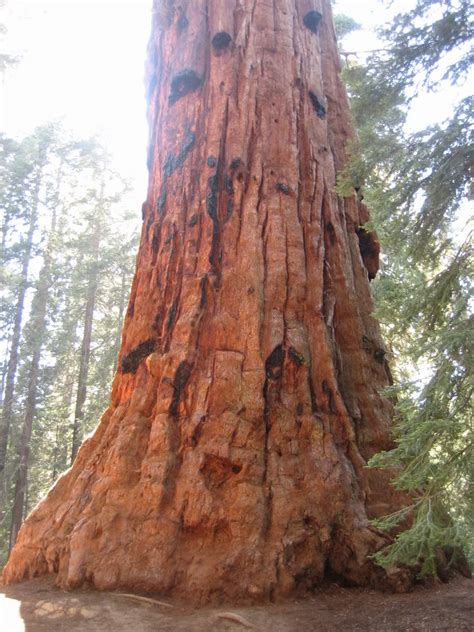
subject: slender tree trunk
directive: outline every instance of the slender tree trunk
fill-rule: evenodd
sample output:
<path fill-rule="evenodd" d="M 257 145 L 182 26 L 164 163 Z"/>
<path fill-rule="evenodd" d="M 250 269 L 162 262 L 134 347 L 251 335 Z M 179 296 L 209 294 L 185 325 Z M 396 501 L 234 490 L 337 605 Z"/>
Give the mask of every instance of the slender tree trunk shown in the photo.
<path fill-rule="evenodd" d="M 328 576 L 359 585 L 408 582 L 402 570 L 387 575 L 367 558 L 388 540 L 369 525 L 369 518 L 401 506 L 403 501 L 389 485 L 389 473 L 364 469 L 369 456 L 390 445 L 390 402 L 379 393 L 388 380 L 383 345 L 372 310 L 368 279 L 376 272 L 377 244 L 375 235 L 364 235 L 362 249 L 358 232 L 368 219 L 367 209 L 353 196 L 343 199 L 335 194 L 336 171 L 343 165 L 346 142 L 353 137 L 345 91 L 338 77 L 339 64 L 329 0 L 194 0 L 158 4 L 150 48 L 150 179 L 137 267 L 123 333 L 120 367 L 113 384 L 112 403 L 93 436 L 83 444 L 73 466 L 26 521 L 3 575 L 6 583 L 53 570 L 60 586 L 75 587 L 87 580 L 104 590 L 121 586 L 185 596 L 192 600 L 270 598 L 315 586 Z"/>
<path fill-rule="evenodd" d="M 87 395 L 87 382 L 88 376 L 92 335 L 93 321 L 97 291 L 99 250 L 101 235 L 101 228 L 100 221 L 97 219 L 91 242 L 92 254 L 92 261 L 87 288 L 83 335 L 81 345 L 79 371 L 73 429 L 71 456 L 71 462 L 73 462 L 82 441 L 82 434 L 83 430 L 82 425 L 84 414 L 84 406 Z"/>
<path fill-rule="evenodd" d="M 65 369 L 66 373 L 62 388 L 61 406 L 62 416 L 58 418 L 55 431 L 55 445 L 53 455 L 53 462 L 51 472 L 51 484 L 55 482 L 59 473 L 65 470 L 69 461 L 69 451 L 67 447 L 67 442 L 64 441 L 65 423 L 69 424 L 72 404 L 75 381 L 75 377 L 71 369 L 73 367 L 69 366 Z"/>
<path fill-rule="evenodd" d="M 7 345 L 5 352 L 4 358 L 2 362 L 2 370 L 0 384 L 0 407 L 3 407 L 4 398 L 3 398 L 7 373 L 8 366 L 9 350 L 9 346 Z"/>
<path fill-rule="evenodd" d="M 14 497 L 11 524 L 9 550 L 14 546 L 24 515 L 28 475 L 28 463 L 33 423 L 35 416 L 41 355 L 46 331 L 46 320 L 47 308 L 51 283 L 51 268 L 52 250 L 56 226 L 56 210 L 53 211 L 50 231 L 42 268 L 39 275 L 37 290 L 32 304 L 31 351 L 31 360 L 28 377 L 28 386 L 24 417 L 18 453 L 18 466 L 16 474 Z"/>
<path fill-rule="evenodd" d="M 13 408 L 16 375 L 18 363 L 23 314 L 25 298 L 28 287 L 28 275 L 33 245 L 33 238 L 36 228 L 38 216 L 38 201 L 41 179 L 41 172 L 36 180 L 32 206 L 26 242 L 22 263 L 21 278 L 15 313 L 4 393 L 2 414 L 0 424 L 0 512 L 4 512 L 4 474 Z"/>

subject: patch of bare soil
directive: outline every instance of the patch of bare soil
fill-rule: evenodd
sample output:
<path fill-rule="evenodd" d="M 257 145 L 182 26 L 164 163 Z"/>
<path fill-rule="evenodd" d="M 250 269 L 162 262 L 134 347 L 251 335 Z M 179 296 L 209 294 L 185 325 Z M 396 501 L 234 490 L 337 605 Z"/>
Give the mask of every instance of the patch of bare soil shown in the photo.
<path fill-rule="evenodd" d="M 335 586 L 304 599 L 247 607 L 210 607 L 197 609 L 156 596 L 138 597 L 120 595 L 116 593 L 102 593 L 84 589 L 66 593 L 55 588 L 51 576 L 0 588 L 0 627 L 3 632 L 154 632 L 158 631 L 189 632 L 244 632 L 247 628 L 263 632 L 350 631 L 367 632 L 446 631 L 453 632 L 474 630 L 474 608 L 472 593 L 472 581 L 458 577 L 448 584 L 417 588 L 409 594 L 388 594 L 359 589 L 346 589 Z"/>

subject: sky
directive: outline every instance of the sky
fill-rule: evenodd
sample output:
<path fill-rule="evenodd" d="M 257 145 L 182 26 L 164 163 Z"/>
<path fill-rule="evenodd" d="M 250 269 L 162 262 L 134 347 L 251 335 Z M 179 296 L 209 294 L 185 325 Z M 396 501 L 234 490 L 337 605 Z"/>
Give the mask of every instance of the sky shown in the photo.
<path fill-rule="evenodd" d="M 146 145 L 147 131 L 145 114 L 144 63 L 149 30 L 151 0 L 117 1 L 67 0 L 46 2 L 9 0 L 0 19 L 8 29 L 4 48 L 21 56 L 21 63 L 6 72 L 1 88 L 0 130 L 13 136 L 22 136 L 31 132 L 34 127 L 52 119 L 64 120 L 64 126 L 80 137 L 98 134 L 104 139 L 120 172 L 135 183 L 136 188 L 140 188 L 140 200 L 146 196 Z"/>
<path fill-rule="evenodd" d="M 147 135 L 143 76 L 152 0 L 8 0 L 0 13 L 0 21 L 9 29 L 3 43 L 3 50 L 21 55 L 21 63 L 6 72 L 0 84 L 0 131 L 16 137 L 25 136 L 36 126 L 53 119 L 59 119 L 79 137 L 97 134 L 102 136 L 113 156 L 117 169 L 135 184 L 138 206 L 146 193 L 146 141 Z M 363 51 L 379 46 L 374 29 L 390 19 L 389 3 L 378 0 L 337 0 L 335 11 L 351 16 L 365 28 L 347 37 L 344 50 Z M 453 99 L 457 97 L 456 90 L 435 95 L 426 95 L 410 116 L 409 122 L 413 130 L 449 116 Z M 395 10 L 402 10 L 411 4 L 412 0 L 395 0 Z"/>

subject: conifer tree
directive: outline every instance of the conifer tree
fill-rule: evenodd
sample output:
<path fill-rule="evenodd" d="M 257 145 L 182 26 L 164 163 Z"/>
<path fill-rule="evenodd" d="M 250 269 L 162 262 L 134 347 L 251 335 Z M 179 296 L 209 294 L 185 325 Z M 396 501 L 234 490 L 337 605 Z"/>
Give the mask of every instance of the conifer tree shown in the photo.
<path fill-rule="evenodd" d="M 472 61 L 470 44 L 474 31 L 470 3 L 463 0 L 455 2 L 416 0 L 409 11 L 400 14 L 381 32 L 387 47 L 373 55 L 364 66 L 349 63 L 344 72 L 350 89 L 353 115 L 360 134 L 360 145 L 354 146 L 352 163 L 339 178 L 340 191 L 355 183 L 371 208 L 387 261 L 375 286 L 378 310 L 398 361 L 398 387 L 393 389 L 399 400 L 398 447 L 372 459 L 374 466 L 404 466 L 396 484 L 414 495 L 413 505 L 377 524 L 390 528 L 409 514 L 413 524 L 376 558 L 387 566 L 396 562 L 419 565 L 422 574 L 437 572 L 446 577 L 445 568 L 454 562 L 456 547 L 462 547 L 472 555 L 472 493 L 474 460 L 472 422 L 473 359 L 472 296 L 472 233 L 466 222 L 474 159 L 472 99 L 463 88 Z M 409 134 L 404 126 L 411 105 L 416 104 L 417 95 L 444 89 L 456 83 L 462 95 L 448 120 Z M 457 553 L 458 563 L 468 572 Z"/>

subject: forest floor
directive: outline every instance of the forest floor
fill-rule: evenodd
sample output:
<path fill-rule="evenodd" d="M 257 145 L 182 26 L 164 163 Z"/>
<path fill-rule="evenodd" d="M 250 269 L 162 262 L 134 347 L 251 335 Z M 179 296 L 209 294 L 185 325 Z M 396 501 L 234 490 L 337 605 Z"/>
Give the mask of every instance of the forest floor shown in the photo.
<path fill-rule="evenodd" d="M 413 592 L 405 594 L 389 594 L 359 589 L 347 589 L 335 586 L 317 592 L 307 598 L 257 606 L 192 609 L 188 606 L 164 600 L 167 605 L 142 601 L 114 593 L 102 593 L 84 589 L 66 593 L 55 588 L 51 576 L 0 588 L 0 627 L 3 632 L 189 632 L 239 632 L 249 629 L 265 632 L 352 632 L 473 631 L 474 625 L 473 581 L 458 577 L 446 585 L 436 585 L 429 588 L 419 586 Z"/>

